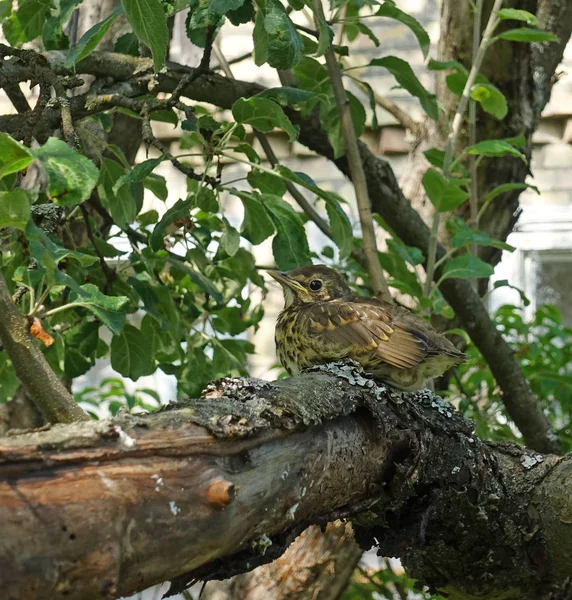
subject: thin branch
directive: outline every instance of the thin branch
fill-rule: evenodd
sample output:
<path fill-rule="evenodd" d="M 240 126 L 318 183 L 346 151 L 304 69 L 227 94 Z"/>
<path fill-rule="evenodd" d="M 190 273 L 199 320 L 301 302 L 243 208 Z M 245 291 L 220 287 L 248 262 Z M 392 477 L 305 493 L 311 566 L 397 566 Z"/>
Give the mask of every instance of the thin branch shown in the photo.
<path fill-rule="evenodd" d="M 363 248 L 367 263 L 367 269 L 372 289 L 375 295 L 380 299 L 391 302 L 391 297 L 379 259 L 370 201 L 368 193 L 366 180 L 346 93 L 344 88 L 341 74 L 334 51 L 330 46 L 325 52 L 326 62 L 340 116 L 347 157 L 352 181 L 354 185 L 359 216 L 362 230 Z M 323 8 L 320 0 L 313 0 L 313 8 L 316 19 L 324 19 Z"/>
<path fill-rule="evenodd" d="M 70 423 L 78 421 L 87 421 L 91 418 L 82 410 L 51 368 L 29 332 L 29 325 L 27 319 L 21 315 L 13 301 L 4 278 L 0 272 L 0 341 L 4 349 L 8 354 L 16 374 L 29 396 L 47 421 L 51 423 Z"/>
<path fill-rule="evenodd" d="M 471 225 L 473 229 L 478 230 L 478 217 L 479 203 L 478 192 L 477 169 L 477 158 L 474 154 L 469 156 L 470 174 L 470 188 L 471 192 L 470 199 L 470 205 Z M 476 2 L 473 29 L 473 51 L 472 62 L 475 62 L 478 52 L 480 44 L 482 21 L 482 13 L 484 0 L 477 0 Z M 469 144 L 474 145 L 477 141 L 477 125 L 476 120 L 477 108 L 477 104 L 475 100 L 471 100 L 469 104 Z M 477 246 L 473 246 L 473 253 L 477 254 Z"/>
<path fill-rule="evenodd" d="M 451 130 L 448 136 L 443 168 L 444 176 L 448 177 L 453 154 L 466 109 L 470 99 L 471 90 L 482 64 L 485 55 L 492 40 L 493 34 L 499 22 L 497 13 L 500 9 L 504 0 L 495 0 L 493 8 L 469 74 L 453 120 Z M 440 214 L 437 210 L 434 215 L 431 231 L 427 257 L 426 279 L 424 287 L 424 295 L 429 297 L 434 275 L 438 233 L 440 221 Z"/>

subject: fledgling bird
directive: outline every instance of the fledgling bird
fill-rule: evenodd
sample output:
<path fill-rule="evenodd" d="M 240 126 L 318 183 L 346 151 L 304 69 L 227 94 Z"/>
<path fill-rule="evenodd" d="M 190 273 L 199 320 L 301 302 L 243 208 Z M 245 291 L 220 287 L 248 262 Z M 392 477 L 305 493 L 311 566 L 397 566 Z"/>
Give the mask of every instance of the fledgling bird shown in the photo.
<path fill-rule="evenodd" d="M 464 361 L 466 356 L 421 318 L 400 307 L 372 298 L 355 296 L 340 273 L 323 265 L 300 267 L 287 272 L 269 271 L 270 275 L 283 286 L 285 305 L 277 320 L 275 335 L 278 358 L 290 375 L 296 375 L 303 369 L 328 362 L 351 359 L 359 363 L 366 372 L 398 388 L 409 391 L 419 390 L 426 380 L 439 376 L 449 368 Z"/>

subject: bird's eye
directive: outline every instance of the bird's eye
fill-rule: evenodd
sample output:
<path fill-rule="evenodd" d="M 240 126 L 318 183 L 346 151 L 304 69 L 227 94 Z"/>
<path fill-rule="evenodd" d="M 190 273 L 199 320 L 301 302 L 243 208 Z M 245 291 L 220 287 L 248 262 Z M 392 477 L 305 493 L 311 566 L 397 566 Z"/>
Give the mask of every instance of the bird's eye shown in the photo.
<path fill-rule="evenodd" d="M 315 291 L 317 291 L 321 289 L 322 287 L 322 281 L 318 280 L 312 280 L 309 285 L 310 290 Z"/>

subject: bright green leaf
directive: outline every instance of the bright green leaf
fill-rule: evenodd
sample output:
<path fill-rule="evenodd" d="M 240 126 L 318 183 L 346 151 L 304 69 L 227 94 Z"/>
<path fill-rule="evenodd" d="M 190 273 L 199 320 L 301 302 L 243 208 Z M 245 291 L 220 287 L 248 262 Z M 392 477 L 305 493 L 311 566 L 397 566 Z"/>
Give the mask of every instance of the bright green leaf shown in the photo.
<path fill-rule="evenodd" d="M 159 72 L 163 67 L 165 62 L 169 37 L 167 25 L 167 18 L 160 0 L 121 0 L 127 19 L 138 37 L 150 48 L 153 58 L 155 72 Z"/>
<path fill-rule="evenodd" d="M 15 140 L 6 133 L 0 133 L 0 178 L 10 174 L 18 172 L 26 168 L 34 159 L 30 151 L 24 146 Z"/>
<path fill-rule="evenodd" d="M 493 268 L 490 264 L 486 263 L 470 253 L 467 253 L 450 260 L 444 266 L 441 281 L 452 278 L 469 279 L 490 277 L 493 273 Z"/>
<path fill-rule="evenodd" d="M 487 84 L 481 83 L 473 86 L 471 90 L 471 98 L 480 103 L 483 109 L 484 110 L 498 119 L 503 119 L 506 115 L 508 111 L 508 107 L 506 99 L 502 93 L 493 84 Z"/>
<path fill-rule="evenodd" d="M 34 40 L 42 34 L 47 12 L 45 4 L 37 0 L 21 0 L 18 4 L 18 9 L 12 12 L 8 18 L 3 21 L 3 30 L 9 44 L 13 46 L 20 46 L 25 43 Z"/>
<path fill-rule="evenodd" d="M 467 148 L 467 153 L 474 155 L 478 155 L 491 157 L 512 156 L 520 158 L 524 161 L 526 161 L 525 155 L 505 140 L 485 140 Z"/>
<path fill-rule="evenodd" d="M 500 20 L 514 20 L 521 21 L 525 22 L 530 25 L 537 25 L 537 19 L 535 15 L 525 10 L 509 8 L 505 8 L 496 12 L 496 13 Z"/>
<path fill-rule="evenodd" d="M 536 187 L 532 185 L 524 183 L 516 183 L 508 183 L 502 184 L 496 187 L 488 193 L 485 197 L 485 201 L 489 202 L 498 196 L 507 192 L 515 190 L 531 189 L 540 195 L 540 190 Z"/>
<path fill-rule="evenodd" d="M 451 245 L 455 248 L 459 248 L 474 245 L 490 246 L 511 252 L 516 249 L 505 242 L 493 238 L 485 232 L 472 229 L 463 219 L 456 218 L 449 221 L 446 226 L 451 238 Z"/>
<path fill-rule="evenodd" d="M 225 252 L 230 256 L 234 256 L 237 252 L 240 246 L 240 235 L 237 230 L 232 227 L 224 217 L 223 221 L 225 225 L 225 230 L 220 240 L 220 245 Z"/>
<path fill-rule="evenodd" d="M 14 189 L 16 190 L 5 192 L 0 192 L 0 228 L 5 227 L 12 227 L 24 230 L 30 218 L 30 200 L 28 195 L 23 189 Z"/>
<path fill-rule="evenodd" d="M 121 332 L 125 322 L 126 312 L 129 300 L 126 296 L 108 296 L 104 294 L 93 284 L 86 284 L 81 286 L 75 286 L 72 288 L 71 303 L 76 306 L 80 306 L 89 310 L 94 314 L 116 335 Z"/>
<path fill-rule="evenodd" d="M 453 180 L 447 178 L 441 173 L 433 168 L 429 168 L 423 177 L 422 183 L 426 193 L 434 207 L 439 212 L 444 212 L 453 210 L 468 198 L 469 194 L 458 186 Z"/>
<path fill-rule="evenodd" d="M 75 47 L 69 51 L 65 61 L 66 68 L 70 69 L 83 59 L 93 52 L 107 33 L 112 24 L 118 16 L 120 11 L 116 9 L 109 17 L 93 26 L 82 36 Z"/>
<path fill-rule="evenodd" d="M 258 245 L 275 232 L 275 227 L 262 202 L 260 196 L 235 190 L 231 192 L 241 199 L 244 209 L 244 218 L 241 227 L 241 232 L 242 236 L 254 245 Z"/>
<path fill-rule="evenodd" d="M 506 31 L 498 35 L 496 39 L 501 39 L 516 42 L 559 42 L 560 40 L 558 36 L 552 33 L 533 28 L 523 27 Z"/>
<path fill-rule="evenodd" d="M 146 160 L 136 165 L 127 173 L 122 175 L 114 184 L 112 190 L 114 194 L 117 194 L 120 188 L 124 185 L 142 181 L 151 174 L 154 169 L 162 162 L 166 159 L 165 155 L 159 156 L 161 157 Z"/>
<path fill-rule="evenodd" d="M 344 260 L 349 257 L 353 244 L 353 233 L 350 221 L 346 213 L 337 201 L 333 199 L 326 199 L 326 209 L 333 237 L 333 240 L 336 244 L 339 250 L 340 259 Z"/>
<path fill-rule="evenodd" d="M 247 176 L 247 180 L 252 187 L 260 190 L 261 192 L 273 194 L 282 197 L 286 192 L 286 184 L 283 179 L 278 176 L 256 169 L 252 169 Z"/>
<path fill-rule="evenodd" d="M 397 239 L 390 239 L 387 240 L 388 249 L 396 254 L 412 266 L 423 264 L 424 260 L 424 256 L 421 250 L 415 247 L 405 245 Z"/>

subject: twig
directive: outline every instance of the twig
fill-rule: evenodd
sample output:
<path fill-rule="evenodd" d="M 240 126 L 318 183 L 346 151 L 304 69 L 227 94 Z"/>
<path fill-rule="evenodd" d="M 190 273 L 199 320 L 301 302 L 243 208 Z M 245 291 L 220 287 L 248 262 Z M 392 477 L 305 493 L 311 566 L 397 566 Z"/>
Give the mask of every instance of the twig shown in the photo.
<path fill-rule="evenodd" d="M 477 172 L 477 157 L 471 154 L 469 158 L 470 172 L 470 188 L 471 192 L 470 205 L 471 225 L 473 229 L 478 230 L 478 214 L 479 206 Z M 482 13 L 484 0 L 476 0 L 475 12 L 473 28 L 473 56 L 472 58 L 473 64 L 476 59 L 480 43 L 482 20 Z M 476 121 L 477 105 L 476 101 L 471 100 L 469 106 L 469 144 L 474 145 L 477 141 L 477 130 Z M 473 254 L 478 253 L 476 244 L 473 248 Z"/>
<path fill-rule="evenodd" d="M 115 270 L 108 265 L 99 249 L 97 245 L 96 240 L 89 221 L 89 214 L 85 206 L 82 203 L 79 207 L 84 220 L 88 237 L 91 242 L 98 257 L 101 268 L 106 278 L 106 282 L 103 291 L 106 295 L 116 276 Z"/>
<path fill-rule="evenodd" d="M 454 150 L 466 109 L 470 99 L 471 90 L 477 75 L 480 69 L 486 52 L 491 42 L 492 36 L 500 20 L 496 14 L 500 9 L 504 0 L 495 0 L 495 2 L 480 44 L 467 79 L 465 86 L 454 117 L 452 127 L 447 139 L 447 144 L 443 167 L 443 175 L 448 176 Z M 424 288 L 424 295 L 429 296 L 433 280 L 440 218 L 440 214 L 437 210 L 434 215 L 431 231 L 427 256 L 426 278 Z"/>
<path fill-rule="evenodd" d="M 85 420 L 91 420 L 89 416 L 82 410 L 51 368 L 30 333 L 27 319 L 19 312 L 11 297 L 6 281 L 0 272 L 0 341 L 9 356 L 16 374 L 26 391 L 46 420 L 51 423 L 68 423 Z"/>
<path fill-rule="evenodd" d="M 376 297 L 388 302 L 392 301 L 381 265 L 379 261 L 371 208 L 363 166 L 356 138 L 346 93 L 343 85 L 341 73 L 333 50 L 330 45 L 325 54 L 326 62 L 340 116 L 347 157 L 351 178 L 354 185 L 358 210 L 362 231 L 363 245 L 371 287 Z M 312 4 L 315 18 L 325 19 L 322 7 L 321 0 L 313 0 Z"/>

